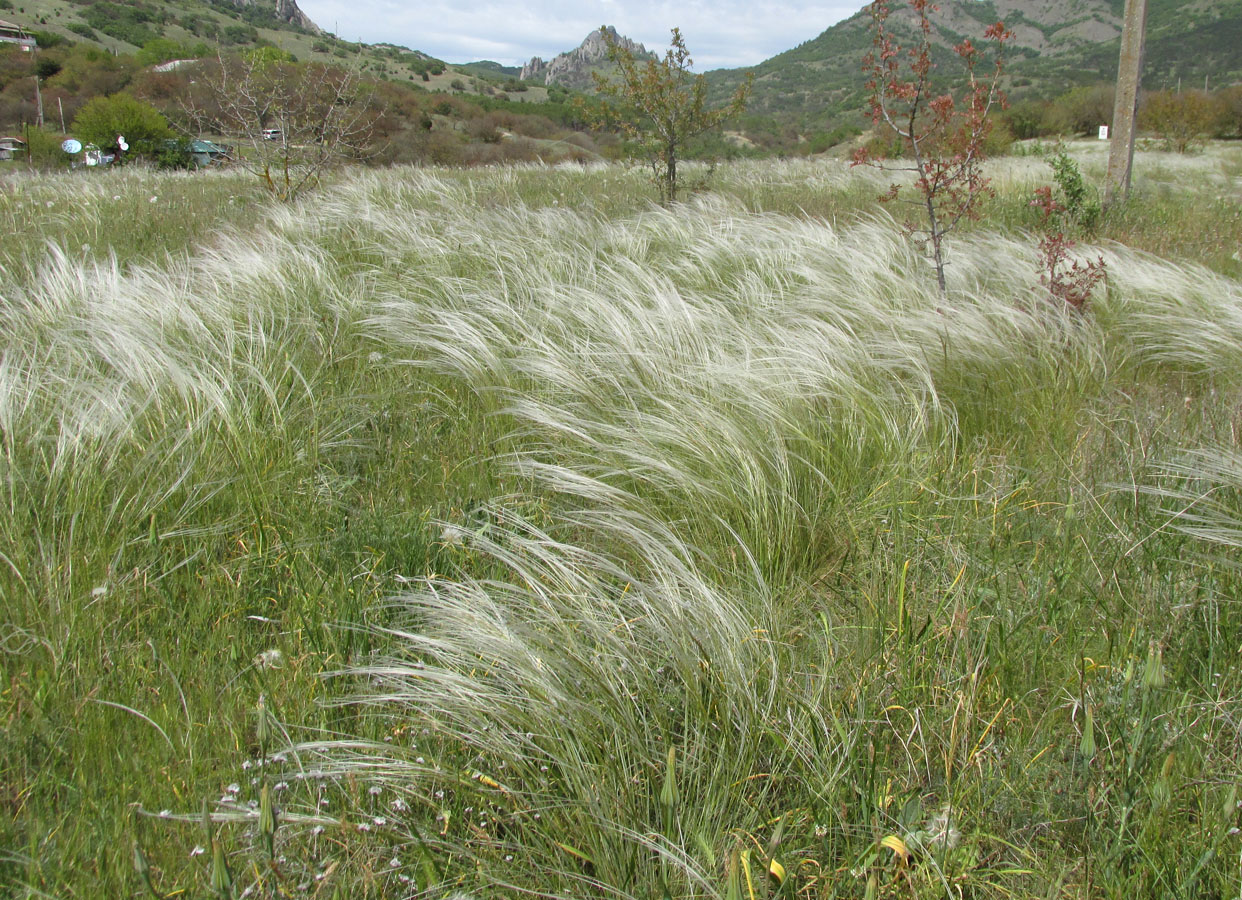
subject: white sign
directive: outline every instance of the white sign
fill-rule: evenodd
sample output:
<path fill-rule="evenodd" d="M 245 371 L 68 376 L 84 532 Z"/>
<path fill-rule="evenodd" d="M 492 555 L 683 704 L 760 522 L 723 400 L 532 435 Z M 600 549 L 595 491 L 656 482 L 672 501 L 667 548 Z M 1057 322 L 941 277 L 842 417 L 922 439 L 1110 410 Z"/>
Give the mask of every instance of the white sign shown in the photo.
<path fill-rule="evenodd" d="M 1109 140 L 1109 126 L 1105 125 L 1101 125 L 1099 128 L 1099 133 L 1098 140 Z"/>
<path fill-rule="evenodd" d="M 70 138 L 63 141 L 61 145 L 62 151 L 68 154 L 76 154 L 82 150 L 82 144 L 77 140 Z"/>
<path fill-rule="evenodd" d="M 118 146 L 122 152 L 128 151 L 129 145 L 126 141 L 123 135 L 118 135 L 117 142 L 118 140 Z"/>

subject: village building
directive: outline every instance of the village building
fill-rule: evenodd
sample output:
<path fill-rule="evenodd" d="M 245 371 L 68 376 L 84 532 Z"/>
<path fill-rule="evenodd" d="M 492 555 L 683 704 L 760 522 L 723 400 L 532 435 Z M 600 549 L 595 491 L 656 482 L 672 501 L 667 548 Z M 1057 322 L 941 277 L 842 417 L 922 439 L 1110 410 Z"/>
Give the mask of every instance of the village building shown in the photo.
<path fill-rule="evenodd" d="M 15 159 L 17 155 L 26 153 L 27 148 L 26 142 L 22 139 L 17 137 L 0 137 L 0 161 L 7 161 Z"/>
<path fill-rule="evenodd" d="M 37 40 L 21 26 L 0 19 L 0 43 L 14 43 L 20 45 L 24 51 L 29 52 L 37 49 Z"/>

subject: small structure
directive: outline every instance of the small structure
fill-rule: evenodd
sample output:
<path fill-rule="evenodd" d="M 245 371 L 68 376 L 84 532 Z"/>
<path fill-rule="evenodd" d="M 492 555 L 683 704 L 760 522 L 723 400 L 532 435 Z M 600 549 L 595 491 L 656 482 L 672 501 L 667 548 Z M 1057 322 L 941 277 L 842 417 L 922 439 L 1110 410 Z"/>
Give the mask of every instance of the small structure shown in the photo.
<path fill-rule="evenodd" d="M 198 169 L 226 165 L 233 160 L 234 147 L 228 145 L 220 144 L 204 139 L 199 138 L 187 140 L 170 139 L 163 142 L 164 153 L 177 157 L 178 164 Z"/>
<path fill-rule="evenodd" d="M 223 165 L 231 161 L 233 150 L 231 146 L 218 144 L 211 141 L 199 139 L 189 141 L 188 147 L 191 158 L 196 167 L 201 168 L 216 165 Z"/>
<path fill-rule="evenodd" d="M 175 71 L 183 67 L 196 64 L 200 60 L 194 59 L 176 59 L 154 66 L 153 71 L 159 73 L 166 73 Z"/>
<path fill-rule="evenodd" d="M 23 139 L 15 137 L 0 137 L 0 161 L 7 161 L 15 159 L 17 155 L 23 154 L 27 151 L 27 147 L 26 143 Z"/>
<path fill-rule="evenodd" d="M 37 49 L 37 40 L 21 26 L 0 19 L 0 42 L 19 44 L 24 52 L 31 52 Z"/>

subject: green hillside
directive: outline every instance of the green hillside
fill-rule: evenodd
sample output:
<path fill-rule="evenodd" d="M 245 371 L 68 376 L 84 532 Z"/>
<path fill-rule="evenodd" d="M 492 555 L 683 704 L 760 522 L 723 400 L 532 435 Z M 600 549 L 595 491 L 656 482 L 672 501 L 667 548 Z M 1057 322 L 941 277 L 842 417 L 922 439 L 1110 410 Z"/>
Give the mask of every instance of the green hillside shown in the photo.
<path fill-rule="evenodd" d="M 965 37 L 980 38 L 986 25 L 1002 17 L 1018 32 L 1008 66 L 1011 94 L 1050 97 L 1075 86 L 1115 78 L 1123 0 L 1073 0 L 995 3 L 990 0 L 944 0 L 937 15 L 939 52 L 947 59 L 951 47 Z M 804 125 L 862 107 L 863 93 L 860 59 L 870 46 L 869 19 L 865 10 L 829 28 L 816 37 L 751 68 L 708 72 L 713 98 L 724 99 L 750 71 L 756 76 L 750 112 Z M 1168 0 L 1150 0 L 1144 83 L 1148 89 L 1177 88 L 1179 80 L 1201 85 L 1206 76 L 1213 87 L 1242 79 L 1242 0 L 1179 3 Z M 909 25 L 896 11 L 890 24 L 898 36 L 914 37 Z"/>
<path fill-rule="evenodd" d="M 224 49 L 271 45 L 291 53 L 301 61 L 317 60 L 352 66 L 380 79 L 424 83 L 430 88 L 446 88 L 459 73 L 451 73 L 444 63 L 416 50 L 389 44 L 368 45 L 351 42 L 277 19 L 274 2 L 240 8 L 225 0 L 86 0 L 0 0 L 0 16 L 42 35 L 41 45 L 58 40 L 93 43 L 114 53 L 134 54 L 153 41 L 170 41 L 184 49 L 186 55 L 202 56 Z"/>

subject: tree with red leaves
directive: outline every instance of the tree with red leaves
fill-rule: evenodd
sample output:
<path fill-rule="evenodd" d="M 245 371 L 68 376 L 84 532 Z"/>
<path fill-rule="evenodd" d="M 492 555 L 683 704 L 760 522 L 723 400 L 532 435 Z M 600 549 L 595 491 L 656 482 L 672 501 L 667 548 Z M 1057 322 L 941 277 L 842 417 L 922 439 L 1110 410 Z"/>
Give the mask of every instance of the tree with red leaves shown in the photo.
<path fill-rule="evenodd" d="M 887 24 L 891 11 L 887 0 L 875 0 L 870 6 L 873 46 L 862 62 L 868 80 L 870 116 L 875 124 L 888 129 L 901 145 L 905 159 L 897 162 L 866 146 L 856 152 L 853 163 L 912 173 L 919 199 L 910 201 L 926 213 L 926 224 L 906 221 L 906 228 L 933 260 L 941 293 L 945 292 L 944 238 L 964 220 L 978 218 L 980 200 L 991 192 L 980 166 L 985 156 L 985 142 L 992 128 L 991 111 L 1006 102 L 999 86 L 1003 68 L 1003 50 L 1014 35 L 1000 21 L 988 27 L 983 37 L 995 47 L 990 74 L 984 79 L 975 73 L 982 56 L 979 48 L 969 38 L 952 49 L 965 67 L 965 87 L 956 95 L 950 90 L 939 94 L 933 82 L 933 27 L 930 17 L 937 9 L 929 0 L 908 0 L 919 32 L 917 45 L 904 49 L 894 38 Z M 881 199 L 897 200 L 901 185 L 894 184 Z"/>

